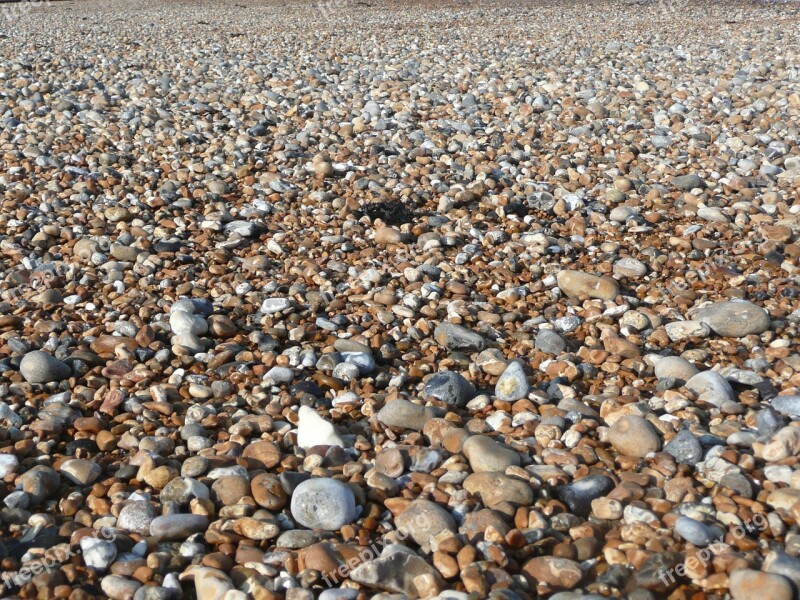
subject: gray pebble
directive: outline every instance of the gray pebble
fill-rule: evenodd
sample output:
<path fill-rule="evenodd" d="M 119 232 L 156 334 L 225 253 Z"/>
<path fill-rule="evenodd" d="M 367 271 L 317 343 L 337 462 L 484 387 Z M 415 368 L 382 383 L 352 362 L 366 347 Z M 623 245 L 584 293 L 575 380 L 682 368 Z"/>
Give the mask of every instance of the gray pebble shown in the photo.
<path fill-rule="evenodd" d="M 797 417 L 800 416 L 800 395 L 789 395 L 785 396 L 780 396 L 773 398 L 770 404 L 773 409 L 779 413 L 784 415 Z"/>
<path fill-rule="evenodd" d="M 451 323 L 446 322 L 437 326 L 434 332 L 434 337 L 438 343 L 450 351 L 481 351 L 486 348 L 487 344 L 486 340 L 480 335 L 461 326 Z"/>
<path fill-rule="evenodd" d="M 677 462 L 693 466 L 700 462 L 703 456 L 703 451 L 700 443 L 693 433 L 687 429 L 683 429 L 665 445 L 664 451 L 672 455 Z"/>
<path fill-rule="evenodd" d="M 71 373 L 70 367 L 53 356 L 45 352 L 37 350 L 29 353 L 24 356 L 20 364 L 20 372 L 27 382 L 32 383 L 45 383 L 61 381 L 69 377 Z"/>
<path fill-rule="evenodd" d="M 191 535 L 195 533 L 205 532 L 209 525 L 209 521 L 207 517 L 201 515 L 187 514 L 171 514 L 157 517 L 150 523 L 150 534 L 159 541 L 177 541 L 184 540 Z"/>
<path fill-rule="evenodd" d="M 293 492 L 291 502 L 291 512 L 294 519 L 302 525 L 311 529 L 338 530 L 343 526 L 353 522 L 357 517 L 357 509 L 353 492 L 347 484 L 331 478 L 315 478 L 302 482 Z"/>
<path fill-rule="evenodd" d="M 742 337 L 752 334 L 760 334 L 770 328 L 770 315 L 762 308 L 750 302 L 744 301 L 727 301 L 712 304 L 701 308 L 696 311 L 693 317 L 696 320 L 706 324 L 718 335 L 728 337 Z"/>
<path fill-rule="evenodd" d="M 554 331 L 549 329 L 541 329 L 537 334 L 535 341 L 535 348 L 540 351 L 554 355 L 558 355 L 565 351 L 567 347 L 566 343 L 560 335 Z"/>
<path fill-rule="evenodd" d="M 460 374 L 452 371 L 444 371 L 434 374 L 427 378 L 424 385 L 423 394 L 424 397 L 433 397 L 443 402 L 460 407 L 465 406 L 474 396 L 476 391 L 474 386 Z"/>
<path fill-rule="evenodd" d="M 127 504 L 121 510 L 117 519 L 116 528 L 146 535 L 150 532 L 150 524 L 158 515 L 158 511 L 150 502 L 144 501 L 135 501 Z"/>
<path fill-rule="evenodd" d="M 712 543 L 723 535 L 722 530 L 718 527 L 709 526 L 692 518 L 681 516 L 676 521 L 674 527 L 677 534 L 693 544 L 700 547 L 704 547 Z"/>

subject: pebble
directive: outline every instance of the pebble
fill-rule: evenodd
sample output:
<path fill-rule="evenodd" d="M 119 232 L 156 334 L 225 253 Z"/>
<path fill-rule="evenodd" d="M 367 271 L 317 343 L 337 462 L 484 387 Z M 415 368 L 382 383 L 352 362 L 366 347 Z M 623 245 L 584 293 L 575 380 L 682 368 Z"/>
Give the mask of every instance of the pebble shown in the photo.
<path fill-rule="evenodd" d="M 527 397 L 530 389 L 522 364 L 517 361 L 513 361 L 508 365 L 496 384 L 495 391 L 496 397 L 500 400 L 508 402 L 512 402 Z"/>
<path fill-rule="evenodd" d="M 20 490 L 18 491 L 12 492 L 3 499 L 3 502 L 7 507 L 12 508 L 27 509 L 30 505 L 30 498 L 26 492 Z"/>
<path fill-rule="evenodd" d="M 697 188 L 705 187 L 703 179 L 698 174 L 687 174 L 673 177 L 670 182 L 674 187 L 684 191 L 690 191 Z"/>
<path fill-rule="evenodd" d="M 287 298 L 269 298 L 264 301 L 261 306 L 261 312 L 268 315 L 271 315 L 282 312 L 288 309 L 292 306 L 291 300 Z"/>
<path fill-rule="evenodd" d="M 651 424 L 644 418 L 634 415 L 626 415 L 615 421 L 609 429 L 608 438 L 611 444 L 620 454 L 633 457 L 644 457 L 653 452 L 658 452 L 661 448 L 661 440 Z"/>
<path fill-rule="evenodd" d="M 635 279 L 640 278 L 647 274 L 647 267 L 644 263 L 637 259 L 631 258 L 623 258 L 616 261 L 613 266 L 613 273 L 620 276 Z"/>
<path fill-rule="evenodd" d="M 471 467 L 474 472 L 504 472 L 508 467 L 520 465 L 521 461 L 519 454 L 504 446 L 488 436 L 477 435 L 468 438 L 463 445 L 463 452 L 469 461 Z"/>
<path fill-rule="evenodd" d="M 426 379 L 422 394 L 425 397 L 433 397 L 448 404 L 452 404 L 456 406 L 463 407 L 474 397 L 476 392 L 474 386 L 460 374 L 450 371 L 443 371 L 432 375 Z"/>
<path fill-rule="evenodd" d="M 60 479 L 57 473 L 52 468 L 42 465 L 38 465 L 26 471 L 20 476 L 18 480 L 22 487 L 22 490 L 28 494 L 33 505 L 41 504 L 45 500 L 50 498 L 56 491 L 60 484 Z"/>
<path fill-rule="evenodd" d="M 297 443 L 299 447 L 306 449 L 318 446 L 331 446 L 346 447 L 343 439 L 337 434 L 333 425 L 321 417 L 313 408 L 306 406 L 301 406 L 298 412 L 299 417 L 298 428 Z"/>
<path fill-rule="evenodd" d="M 512 478 L 497 472 L 482 472 L 470 474 L 463 482 L 464 489 L 480 498 L 483 503 L 489 508 L 494 509 L 500 504 L 506 502 L 516 506 L 530 506 L 534 501 L 534 494 L 527 482 Z"/>
<path fill-rule="evenodd" d="M 684 384 L 700 371 L 697 368 L 686 360 L 680 357 L 661 357 L 655 364 L 654 371 L 656 377 L 660 380 L 667 378 L 674 378 L 680 385 Z"/>
<path fill-rule="evenodd" d="M 617 520 L 621 518 L 624 513 L 622 504 L 617 500 L 604 497 L 600 497 L 593 500 L 591 504 L 591 514 L 600 519 L 613 520 Z"/>
<path fill-rule="evenodd" d="M 567 295 L 576 297 L 583 296 L 605 300 L 614 300 L 619 294 L 619 287 L 616 281 L 610 278 L 598 276 L 593 274 L 569 270 L 563 270 L 558 273 L 557 278 L 558 285 L 562 292 Z"/>
<path fill-rule="evenodd" d="M 705 338 L 709 336 L 711 332 L 710 327 L 704 323 L 698 321 L 688 320 L 683 321 L 675 321 L 665 325 L 665 330 L 671 341 L 676 342 L 680 342 L 688 339 L 697 338 Z"/>
<path fill-rule="evenodd" d="M 686 382 L 685 387 L 697 395 L 698 399 L 718 407 L 727 402 L 736 400 L 736 396 L 729 382 L 718 373 L 713 371 L 704 371 L 693 376 Z"/>
<path fill-rule="evenodd" d="M 205 345 L 201 339 L 196 335 L 189 333 L 182 333 L 174 336 L 171 341 L 172 343 L 173 351 L 177 354 L 185 354 L 194 355 L 203 352 L 205 349 Z M 185 349 L 185 352 L 181 351 L 181 348 Z"/>
<path fill-rule="evenodd" d="M 740 338 L 752 334 L 761 334 L 770 328 L 770 318 L 768 313 L 762 308 L 750 302 L 742 301 L 728 301 L 711 304 L 698 309 L 694 314 L 694 319 L 709 326 L 719 336 Z"/>
<path fill-rule="evenodd" d="M 264 376 L 265 381 L 270 381 L 276 385 L 291 383 L 294 379 L 294 373 L 291 369 L 284 367 L 272 367 Z"/>
<path fill-rule="evenodd" d="M 0 454 L 0 480 L 16 472 L 19 467 L 19 460 L 14 454 Z"/>
<path fill-rule="evenodd" d="M 102 474 L 102 468 L 98 464 L 88 460 L 82 459 L 73 459 L 64 462 L 60 468 L 61 474 L 79 486 L 85 486 L 94 482 Z"/>
<path fill-rule="evenodd" d="M 621 223 L 625 223 L 629 219 L 633 217 L 637 214 L 635 210 L 630 207 L 626 206 L 617 206 L 612 209 L 609 214 L 609 220 Z"/>
<path fill-rule="evenodd" d="M 427 500 L 417 499 L 410 504 L 404 511 L 395 518 L 395 524 L 399 532 L 410 535 L 413 540 L 425 550 L 430 544 L 432 538 L 444 531 L 456 532 L 456 524 L 452 516 L 441 506 Z"/>
<path fill-rule="evenodd" d="M 703 452 L 700 442 L 691 431 L 685 429 L 678 432 L 664 447 L 664 451 L 674 457 L 677 462 L 693 466 L 697 465 L 702 460 Z"/>
<path fill-rule="evenodd" d="M 170 314 L 170 327 L 174 335 L 178 335 L 189 334 L 198 336 L 203 335 L 208 332 L 208 325 L 206 321 L 202 316 L 189 313 L 182 310 L 173 310 Z"/>
<path fill-rule="evenodd" d="M 83 537 L 80 542 L 80 546 L 83 559 L 86 565 L 100 572 L 107 570 L 118 554 L 115 544 L 111 541 L 93 537 Z"/>
<path fill-rule="evenodd" d="M 791 600 L 794 595 L 791 584 L 787 579 L 780 575 L 767 573 L 750 569 L 740 569 L 731 573 L 729 586 L 732 598 L 736 600 L 760 600 L 764 598 L 779 600 Z"/>
<path fill-rule="evenodd" d="M 117 518 L 116 527 L 120 529 L 142 534 L 149 534 L 151 523 L 158 515 L 154 506 L 148 501 L 133 501 L 123 506 Z"/>
<path fill-rule="evenodd" d="M 548 329 L 541 329 L 538 333 L 535 339 L 535 348 L 540 351 L 556 356 L 567 350 L 567 345 L 563 338 L 557 333 Z"/>
<path fill-rule="evenodd" d="M 353 522 L 357 518 L 358 513 L 353 492 L 350 487 L 340 481 L 329 478 L 315 478 L 304 481 L 293 491 L 291 499 L 291 512 L 294 519 L 301 525 L 310 529 L 317 529 L 335 531 Z"/>
<path fill-rule="evenodd" d="M 769 438 L 782 428 L 785 424 L 783 417 L 770 407 L 761 410 L 756 413 L 755 421 L 758 432 L 762 437 Z"/>
<path fill-rule="evenodd" d="M 184 506 L 189 504 L 192 499 L 206 499 L 210 497 L 210 492 L 208 487 L 199 481 L 191 477 L 175 477 L 168 482 L 161 490 L 160 495 L 161 502 L 173 502 Z M 198 469 L 197 475 L 204 473 L 206 468 Z"/>
<path fill-rule="evenodd" d="M 791 556 L 780 550 L 772 550 L 765 558 L 763 565 L 763 572 L 780 575 L 790 580 L 795 587 L 800 583 L 800 558 L 795 556 Z"/>
<path fill-rule="evenodd" d="M 732 472 L 724 475 L 720 478 L 719 483 L 720 485 L 733 491 L 738 495 L 744 498 L 753 498 L 754 494 L 753 486 L 750 480 L 745 476 L 739 473 Z"/>
<path fill-rule="evenodd" d="M 221 600 L 230 598 L 230 593 L 235 590 L 233 583 L 227 575 L 218 569 L 202 567 L 193 571 L 194 575 L 194 585 L 196 594 L 198 600 Z"/>
<path fill-rule="evenodd" d="M 101 582 L 101 590 L 112 600 L 132 600 L 137 590 L 141 587 L 140 583 L 119 575 L 106 575 Z"/>
<path fill-rule="evenodd" d="M 356 600 L 358 596 L 358 590 L 350 588 L 335 588 L 333 589 L 327 589 L 322 591 L 317 600 Z"/>
<path fill-rule="evenodd" d="M 62 381 L 70 376 L 71 372 L 70 367 L 50 354 L 42 351 L 34 351 L 26 354 L 21 360 L 19 369 L 22 376 L 30 383 L 39 383 L 39 384 Z"/>
<path fill-rule="evenodd" d="M 422 431 L 428 421 L 435 416 L 430 409 L 403 399 L 397 399 L 386 404 L 376 415 L 377 420 L 387 426 L 418 431 Z"/>
<path fill-rule="evenodd" d="M 580 583 L 584 576 L 579 563 L 573 560 L 551 556 L 542 556 L 527 561 L 523 566 L 523 572 L 535 582 L 545 584 L 555 589 L 573 589 Z"/>
<path fill-rule="evenodd" d="M 168 541 L 183 540 L 195 533 L 203 532 L 207 529 L 209 522 L 208 517 L 201 515 L 177 513 L 159 516 L 153 519 L 150 524 L 150 534 L 159 541 Z"/>
<path fill-rule="evenodd" d="M 705 547 L 721 537 L 722 533 L 721 529 L 717 527 L 712 527 L 689 517 L 681 516 L 676 521 L 674 526 L 675 532 L 686 540 L 699 547 Z"/>
<path fill-rule="evenodd" d="M 403 594 L 410 598 L 418 598 L 423 595 L 418 590 L 416 581 L 429 581 L 436 590 L 444 588 L 444 582 L 436 569 L 422 558 L 403 546 L 395 545 L 389 545 L 384 548 L 379 557 L 356 566 L 350 573 L 350 579 L 369 588 L 382 590 L 396 594 Z"/>
<path fill-rule="evenodd" d="M 608 494 L 615 486 L 614 481 L 606 475 L 589 475 L 569 484 L 558 487 L 556 491 L 556 497 L 562 502 L 566 504 L 571 512 L 577 515 L 584 516 L 588 516 L 592 511 L 594 501 Z"/>
<path fill-rule="evenodd" d="M 441 323 L 434 331 L 434 339 L 442 346 L 450 351 L 480 351 L 486 348 L 486 340 L 480 335 L 462 326 L 451 323 Z"/>
<path fill-rule="evenodd" d="M 800 417 L 800 395 L 793 395 L 789 396 L 779 396 L 772 399 L 770 404 L 773 409 L 779 413 L 784 415 L 791 416 Z"/>
<path fill-rule="evenodd" d="M 363 352 L 342 352 L 342 356 L 347 364 L 355 365 L 358 369 L 359 375 L 363 376 L 371 374 L 375 368 L 375 361 L 371 354 Z"/>

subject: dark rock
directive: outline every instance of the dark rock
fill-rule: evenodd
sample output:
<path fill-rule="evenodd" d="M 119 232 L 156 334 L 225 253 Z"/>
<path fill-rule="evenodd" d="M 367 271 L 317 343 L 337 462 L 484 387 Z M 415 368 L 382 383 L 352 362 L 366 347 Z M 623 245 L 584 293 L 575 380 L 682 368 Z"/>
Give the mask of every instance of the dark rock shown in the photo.
<path fill-rule="evenodd" d="M 627 587 L 629 597 L 638 587 L 664 596 L 679 584 L 679 578 L 674 570 L 677 565 L 683 562 L 683 558 L 680 554 L 673 552 L 665 552 L 653 555 L 646 560 L 639 570 L 635 572 Z"/>
<path fill-rule="evenodd" d="M 434 339 L 442 346 L 451 351 L 481 351 L 486 348 L 487 344 L 485 339 L 480 335 L 466 328 L 456 324 L 446 322 L 437 326 L 434 332 Z"/>
<path fill-rule="evenodd" d="M 407 207 L 402 202 L 394 201 L 382 201 L 384 202 L 371 203 L 366 205 L 361 209 L 355 211 L 354 215 L 359 219 L 365 216 L 369 217 L 373 221 L 379 219 L 388 225 L 402 225 L 413 221 L 416 216 L 414 212 Z"/>
<path fill-rule="evenodd" d="M 606 495 L 614 489 L 615 485 L 614 481 L 609 477 L 597 474 L 595 475 L 589 475 L 579 480 L 566 485 L 559 486 L 556 490 L 556 498 L 569 507 L 570 511 L 577 515 L 587 517 L 591 512 L 591 504 L 592 500 Z"/>
<path fill-rule="evenodd" d="M 285 471 L 279 475 L 279 480 L 282 488 L 287 495 L 291 495 L 296 488 L 298 486 L 304 481 L 310 479 L 310 474 L 297 472 Z"/>
<path fill-rule="evenodd" d="M 665 445 L 664 451 L 670 454 L 675 458 L 677 462 L 689 465 L 694 466 L 702 460 L 703 456 L 703 451 L 700 442 L 691 431 L 684 429 L 679 432 L 672 440 Z"/>
<path fill-rule="evenodd" d="M 443 402 L 461 407 L 465 406 L 475 395 L 476 390 L 474 386 L 460 374 L 452 371 L 443 371 L 432 375 L 426 380 L 423 392 L 424 397 L 433 397 Z"/>
<path fill-rule="evenodd" d="M 153 248 L 156 253 L 175 253 L 179 251 L 181 247 L 182 242 L 178 241 L 159 240 L 154 243 Z"/>
<path fill-rule="evenodd" d="M 618 564 L 610 565 L 606 571 L 598 576 L 597 581 L 598 582 L 620 590 L 623 590 L 631 574 L 625 566 Z"/>

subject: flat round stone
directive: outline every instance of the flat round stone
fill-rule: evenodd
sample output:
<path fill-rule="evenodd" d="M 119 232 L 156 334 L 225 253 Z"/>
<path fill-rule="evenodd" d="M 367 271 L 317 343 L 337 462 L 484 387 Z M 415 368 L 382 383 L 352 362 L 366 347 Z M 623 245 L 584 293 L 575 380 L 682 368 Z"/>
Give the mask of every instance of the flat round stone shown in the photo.
<path fill-rule="evenodd" d="M 313 478 L 300 483 L 292 493 L 291 504 L 291 513 L 295 520 L 302 525 L 311 529 L 317 529 L 335 531 L 357 519 L 357 509 L 353 492 L 348 485 L 337 480 L 329 478 Z"/>

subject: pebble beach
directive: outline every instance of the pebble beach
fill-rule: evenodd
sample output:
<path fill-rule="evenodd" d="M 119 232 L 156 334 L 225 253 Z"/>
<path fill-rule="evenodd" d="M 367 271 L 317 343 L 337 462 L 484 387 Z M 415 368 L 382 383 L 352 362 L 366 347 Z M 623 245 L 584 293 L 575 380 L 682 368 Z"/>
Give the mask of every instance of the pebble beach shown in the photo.
<path fill-rule="evenodd" d="M 0 6 L 0 598 L 92 600 L 602 600 L 800 600 L 800 57 L 800 4 L 791 2 L 550 1 L 224 0 L 218 2 L 66 0 Z"/>

